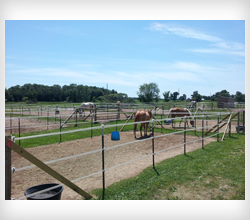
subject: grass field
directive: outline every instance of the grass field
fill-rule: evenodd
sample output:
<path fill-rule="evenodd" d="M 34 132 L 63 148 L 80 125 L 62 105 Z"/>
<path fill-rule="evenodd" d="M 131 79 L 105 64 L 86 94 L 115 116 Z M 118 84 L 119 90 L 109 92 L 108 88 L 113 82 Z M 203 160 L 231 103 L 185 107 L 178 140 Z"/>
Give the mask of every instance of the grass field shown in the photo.
<path fill-rule="evenodd" d="M 107 187 L 105 190 L 105 200 L 245 200 L 245 135 L 244 134 L 233 134 L 231 138 L 227 137 L 224 142 L 213 142 L 205 146 L 205 149 L 197 150 L 186 155 L 179 155 L 161 162 L 155 166 L 156 171 L 151 167 L 149 167 L 135 177 L 124 180 Z M 91 192 L 92 195 L 95 194 L 97 199 L 103 199 L 103 189 L 96 189 Z"/>

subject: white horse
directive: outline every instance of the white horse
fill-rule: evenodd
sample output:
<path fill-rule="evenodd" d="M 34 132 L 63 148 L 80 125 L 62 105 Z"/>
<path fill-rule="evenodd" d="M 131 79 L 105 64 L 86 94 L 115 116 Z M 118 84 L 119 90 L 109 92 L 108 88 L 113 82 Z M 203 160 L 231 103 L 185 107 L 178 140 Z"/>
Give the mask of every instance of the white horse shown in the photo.
<path fill-rule="evenodd" d="M 84 113 L 84 117 L 85 117 L 85 113 L 84 110 L 86 109 L 95 110 L 96 108 L 96 104 L 95 104 L 91 102 L 86 102 L 88 103 L 82 103 L 79 108 L 79 111 Z"/>
<path fill-rule="evenodd" d="M 196 107 L 196 101 L 191 101 L 189 108 L 194 109 L 192 108 Z"/>

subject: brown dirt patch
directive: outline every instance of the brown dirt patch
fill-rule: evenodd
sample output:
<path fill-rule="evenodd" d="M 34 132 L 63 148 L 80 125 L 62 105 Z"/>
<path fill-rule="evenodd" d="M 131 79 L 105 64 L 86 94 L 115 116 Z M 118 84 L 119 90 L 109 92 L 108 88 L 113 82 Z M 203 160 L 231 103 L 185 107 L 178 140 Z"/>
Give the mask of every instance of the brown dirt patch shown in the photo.
<path fill-rule="evenodd" d="M 96 137 L 76 140 L 55 144 L 45 146 L 41 146 L 28 149 L 27 150 L 42 161 L 48 161 L 69 156 L 91 151 L 102 148 L 101 136 Z M 50 164 L 48 165 L 70 180 L 73 180 L 102 170 L 102 157 L 101 152 L 91 154 Z M 152 139 L 141 139 L 142 141 L 110 149 L 105 151 L 105 169 L 148 155 L 152 153 Z M 24 170 L 16 171 L 12 176 L 12 198 L 18 198 L 23 196 L 26 189 L 32 186 L 52 182 L 58 183 L 58 181 L 36 167 L 35 167 Z M 152 166 L 152 156 L 109 170 L 105 172 L 105 182 L 106 186 L 110 185 L 121 180 L 138 175 L 142 170 L 149 166 Z M 170 148 L 183 143 L 183 135 L 177 135 L 175 134 L 155 139 L 155 152 Z M 75 183 L 84 190 L 88 192 L 96 188 L 102 188 L 102 174 L 98 174 L 79 181 Z M 124 143 L 135 141 L 132 131 L 128 132 L 120 132 L 120 141 L 111 141 L 111 135 L 105 135 L 104 140 L 105 148 Z M 155 155 L 155 162 L 157 163 L 168 158 L 184 153 L 184 148 L 181 146 L 174 149 L 163 152 Z M 12 152 L 12 164 L 16 169 L 27 166 L 32 164 L 14 152 Z M 81 199 L 83 198 L 65 185 L 64 188 L 61 199 L 66 200 L 72 200 Z M 197 141 L 186 145 L 186 151 L 189 152 L 201 148 L 201 141 Z M 193 136 L 187 136 L 187 141 L 195 140 L 200 138 Z M 205 145 L 217 139 L 213 138 L 209 138 L 204 141 Z M 139 132 L 137 132 L 137 136 L 139 136 Z M 162 134 L 154 134 L 157 136 Z"/>

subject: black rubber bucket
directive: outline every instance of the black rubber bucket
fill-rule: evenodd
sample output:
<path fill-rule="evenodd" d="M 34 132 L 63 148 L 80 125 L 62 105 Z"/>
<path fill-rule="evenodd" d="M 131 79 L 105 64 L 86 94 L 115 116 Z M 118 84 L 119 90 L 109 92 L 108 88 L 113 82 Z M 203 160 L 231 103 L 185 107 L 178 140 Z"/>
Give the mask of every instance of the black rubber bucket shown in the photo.
<path fill-rule="evenodd" d="M 63 191 L 63 186 L 60 186 L 59 185 L 59 184 L 54 183 L 51 183 L 47 184 L 43 184 L 31 187 L 25 190 L 24 195 L 26 196 L 42 190 L 44 190 L 55 186 L 59 186 L 57 188 L 41 193 L 34 196 L 28 197 L 27 196 L 27 200 L 60 200 L 62 191 Z"/>

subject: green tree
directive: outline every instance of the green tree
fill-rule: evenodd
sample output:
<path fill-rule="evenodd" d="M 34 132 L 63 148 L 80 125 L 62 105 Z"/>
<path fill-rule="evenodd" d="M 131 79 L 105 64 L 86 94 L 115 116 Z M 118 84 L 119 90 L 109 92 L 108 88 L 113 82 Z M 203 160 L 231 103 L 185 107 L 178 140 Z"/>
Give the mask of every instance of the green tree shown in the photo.
<path fill-rule="evenodd" d="M 222 91 L 216 93 L 216 97 L 220 96 L 221 97 L 230 97 L 230 93 L 226 90 L 222 90 Z"/>
<path fill-rule="evenodd" d="M 178 100 L 185 101 L 186 99 L 186 95 L 184 94 L 178 98 L 180 99 Z"/>
<path fill-rule="evenodd" d="M 170 91 L 165 92 L 163 93 L 164 99 L 165 102 L 169 102 L 170 100 Z"/>
<path fill-rule="evenodd" d="M 213 95 L 211 97 L 211 101 L 216 101 L 217 99 L 217 97 L 231 97 L 229 92 L 227 90 L 223 90 L 219 92 L 217 92 Z"/>
<path fill-rule="evenodd" d="M 242 92 L 237 91 L 235 96 L 234 97 L 236 102 L 245 102 L 245 94 L 240 93 Z"/>
<path fill-rule="evenodd" d="M 193 100 L 197 102 L 200 102 L 202 98 L 202 96 L 197 92 L 199 91 L 194 91 L 192 95 L 191 94 L 192 100 Z"/>
<path fill-rule="evenodd" d="M 172 99 L 175 103 L 175 100 L 177 100 L 177 96 L 180 94 L 177 92 L 175 92 L 170 95 L 171 101 Z"/>
<path fill-rule="evenodd" d="M 144 84 L 139 87 L 139 91 L 137 93 L 139 101 L 144 102 L 152 102 L 153 100 L 158 101 L 159 99 L 159 93 L 160 91 L 157 84 L 155 83 L 150 83 L 148 84 L 146 83 Z"/>

